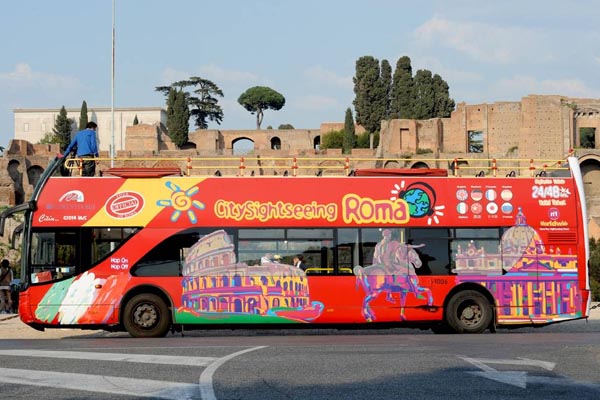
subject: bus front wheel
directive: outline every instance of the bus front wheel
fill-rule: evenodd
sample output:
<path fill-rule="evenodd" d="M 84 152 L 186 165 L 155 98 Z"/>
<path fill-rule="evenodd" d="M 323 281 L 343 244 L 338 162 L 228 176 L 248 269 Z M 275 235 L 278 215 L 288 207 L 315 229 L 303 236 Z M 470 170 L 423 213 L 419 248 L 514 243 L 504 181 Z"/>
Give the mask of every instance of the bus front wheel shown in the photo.
<path fill-rule="evenodd" d="M 164 301 L 159 296 L 148 293 L 143 293 L 135 296 L 127 302 L 124 311 L 123 323 L 125 328 L 130 335 L 134 337 L 163 337 L 167 334 L 170 324 L 170 318 L 168 308 Z"/>
<path fill-rule="evenodd" d="M 451 329 L 458 333 L 482 333 L 489 327 L 493 317 L 493 313 L 492 308 L 487 298 L 479 292 L 474 290 L 466 290 L 458 293 L 453 296 L 448 303 L 446 309 L 446 322 Z"/>

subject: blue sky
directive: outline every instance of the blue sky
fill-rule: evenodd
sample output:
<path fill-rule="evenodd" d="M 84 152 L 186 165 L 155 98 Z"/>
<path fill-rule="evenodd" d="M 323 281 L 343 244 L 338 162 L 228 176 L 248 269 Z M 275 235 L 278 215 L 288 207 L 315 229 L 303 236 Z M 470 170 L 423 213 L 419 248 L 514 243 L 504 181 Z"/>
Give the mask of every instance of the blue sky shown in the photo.
<path fill-rule="evenodd" d="M 529 94 L 557 94 L 573 97 L 600 98 L 600 7 L 596 1 L 514 0 L 493 1 L 479 0 L 430 1 L 376 0 L 229 1 L 173 0 L 116 0 L 115 107 L 164 106 L 164 98 L 153 89 L 193 75 L 213 80 L 226 95 L 220 102 L 225 114 L 221 129 L 254 129 L 256 120 L 236 102 L 239 95 L 251 86 L 268 86 L 284 94 L 287 103 L 281 111 L 266 111 L 262 127 L 291 123 L 295 128 L 318 128 L 323 121 L 343 121 L 346 108 L 351 107 L 354 97 L 352 80 L 356 60 L 365 54 L 388 60 L 394 69 L 399 56 L 411 57 L 413 70 L 428 69 L 441 75 L 449 84 L 451 98 L 468 104 L 516 101 Z M 0 146 L 6 146 L 13 135 L 13 108 L 79 108 L 85 99 L 89 107 L 111 107 L 112 0 L 5 1 L 0 18 Z M 209 128 L 220 128 L 214 122 Z"/>

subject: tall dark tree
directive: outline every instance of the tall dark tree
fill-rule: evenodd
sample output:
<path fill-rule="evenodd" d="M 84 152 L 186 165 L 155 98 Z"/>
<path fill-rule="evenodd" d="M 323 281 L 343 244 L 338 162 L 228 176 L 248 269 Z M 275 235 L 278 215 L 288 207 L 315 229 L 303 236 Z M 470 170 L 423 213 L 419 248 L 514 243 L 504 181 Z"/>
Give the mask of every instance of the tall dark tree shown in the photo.
<path fill-rule="evenodd" d="M 381 121 L 385 115 L 385 102 L 386 90 L 383 85 L 380 75 L 379 61 L 371 56 L 363 56 L 356 61 L 356 74 L 353 79 L 354 85 L 355 98 L 353 102 L 356 114 L 356 122 L 361 125 L 370 133 L 374 133 L 380 131 Z"/>
<path fill-rule="evenodd" d="M 167 130 L 168 130 L 173 126 L 174 128 L 174 106 L 176 98 L 177 92 L 176 88 L 170 87 L 168 88 L 167 97 L 167 121 L 166 119 Z"/>
<path fill-rule="evenodd" d="M 347 108 L 345 115 L 344 133 L 343 142 L 343 150 L 344 154 L 350 154 L 352 149 L 355 147 L 356 142 L 356 138 L 354 121 L 351 109 Z"/>
<path fill-rule="evenodd" d="M 266 109 L 279 110 L 285 105 L 285 100 L 284 96 L 269 87 L 256 86 L 246 90 L 238 99 L 238 103 L 244 107 L 248 111 L 252 114 L 256 113 L 256 124 L 258 130 L 260 126 L 263 120 L 264 112 Z"/>
<path fill-rule="evenodd" d="M 389 119 L 391 114 L 391 100 L 392 78 L 392 71 L 390 63 L 384 58 L 381 62 L 381 84 L 385 93 L 384 97 L 381 99 L 384 103 L 385 110 L 384 114 L 383 119 Z"/>
<path fill-rule="evenodd" d="M 71 139 L 71 126 L 73 121 L 67 117 L 67 112 L 64 106 L 62 106 L 58 116 L 57 116 L 53 130 L 53 132 L 60 145 L 60 151 L 63 152 L 67 147 L 70 143 Z"/>
<path fill-rule="evenodd" d="M 433 77 L 434 99 L 434 106 L 433 117 L 438 117 L 443 118 L 450 117 L 451 113 L 455 109 L 455 104 L 454 99 L 450 98 L 449 91 L 449 87 L 446 81 L 442 79 L 440 75 L 436 74 Z"/>
<path fill-rule="evenodd" d="M 174 88 L 182 90 L 186 97 L 188 106 L 191 108 L 190 114 L 194 119 L 196 127 L 200 129 L 208 129 L 208 121 L 213 121 L 220 125 L 223 119 L 224 115 L 222 108 L 218 103 L 220 97 L 224 96 L 222 91 L 216 84 L 209 80 L 198 77 L 191 77 L 188 79 L 172 83 L 170 86 L 160 86 L 155 88 L 155 90 L 161 92 L 167 96 L 170 94 L 170 89 Z M 195 96 L 186 91 L 186 88 L 197 88 L 191 91 L 199 96 Z M 167 108 L 170 102 L 167 98 Z"/>
<path fill-rule="evenodd" d="M 418 70 L 415 75 L 414 80 L 414 110 L 413 119 L 426 119 L 434 117 L 435 99 L 435 94 L 432 75 L 431 71 L 427 70 Z"/>
<path fill-rule="evenodd" d="M 134 126 L 139 124 L 139 119 L 138 121 L 137 113 L 134 118 L 133 123 Z"/>
<path fill-rule="evenodd" d="M 88 117 L 87 104 L 85 100 L 84 100 L 81 107 L 80 113 L 79 126 L 79 130 L 81 130 L 85 129 L 88 122 Z"/>
<path fill-rule="evenodd" d="M 175 98 L 173 108 L 172 122 L 171 127 L 168 127 L 168 132 L 169 136 L 175 145 L 180 148 L 186 143 L 188 142 L 189 136 L 189 122 L 190 114 L 186 96 L 182 89 L 175 92 Z"/>
<path fill-rule="evenodd" d="M 411 61 L 408 56 L 402 56 L 397 62 L 393 78 L 393 82 L 391 92 L 390 118 L 395 119 L 407 119 L 414 118 L 413 107 L 414 109 L 414 85 L 412 73 Z"/>

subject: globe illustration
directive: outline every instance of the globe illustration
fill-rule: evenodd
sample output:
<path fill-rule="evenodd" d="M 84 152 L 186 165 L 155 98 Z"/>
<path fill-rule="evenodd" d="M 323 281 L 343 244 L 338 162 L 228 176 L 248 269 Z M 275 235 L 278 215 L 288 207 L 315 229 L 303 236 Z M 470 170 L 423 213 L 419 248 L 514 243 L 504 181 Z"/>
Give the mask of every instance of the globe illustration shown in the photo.
<path fill-rule="evenodd" d="M 423 190 L 419 188 L 413 188 L 408 190 L 404 193 L 403 198 L 409 205 L 409 212 L 410 216 L 415 217 L 423 217 L 429 214 L 431 207 L 431 201 L 427 193 Z"/>

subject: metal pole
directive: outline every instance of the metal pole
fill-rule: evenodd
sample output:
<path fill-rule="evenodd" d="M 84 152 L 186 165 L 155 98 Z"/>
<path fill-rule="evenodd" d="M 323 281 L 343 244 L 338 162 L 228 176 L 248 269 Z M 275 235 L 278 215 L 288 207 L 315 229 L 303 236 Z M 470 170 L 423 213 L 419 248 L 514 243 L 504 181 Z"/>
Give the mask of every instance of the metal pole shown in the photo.
<path fill-rule="evenodd" d="M 111 128 L 111 150 L 110 154 L 111 160 L 111 167 L 114 167 L 115 149 L 115 128 L 114 105 L 115 76 L 115 0 L 113 0 L 112 3 L 112 58 L 111 81 L 111 121 L 112 119 Z"/>

